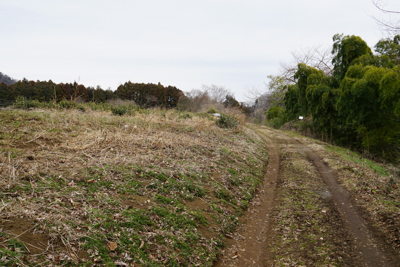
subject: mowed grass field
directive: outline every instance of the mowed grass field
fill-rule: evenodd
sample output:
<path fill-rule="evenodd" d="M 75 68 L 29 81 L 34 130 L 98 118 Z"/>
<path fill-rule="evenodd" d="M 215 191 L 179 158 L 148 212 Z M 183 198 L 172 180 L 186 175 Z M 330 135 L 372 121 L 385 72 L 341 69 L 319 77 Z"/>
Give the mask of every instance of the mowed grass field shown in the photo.
<path fill-rule="evenodd" d="M 218 128 L 210 114 L 195 114 L 170 110 L 140 110 L 129 115 L 115 116 L 105 111 L 94 111 L 35 109 L 29 111 L 3 108 L 0 112 L 0 266 L 211 266 L 224 244 L 224 238 L 240 224 L 240 217 L 254 195 L 258 184 L 262 182 L 264 167 L 268 159 L 267 149 L 261 138 L 242 125 L 232 129 Z"/>

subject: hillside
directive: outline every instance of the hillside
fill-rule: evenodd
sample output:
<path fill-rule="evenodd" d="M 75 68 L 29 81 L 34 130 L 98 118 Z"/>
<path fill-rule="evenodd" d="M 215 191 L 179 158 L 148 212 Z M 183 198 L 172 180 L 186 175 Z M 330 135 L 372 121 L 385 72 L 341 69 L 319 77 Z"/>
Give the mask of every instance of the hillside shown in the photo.
<path fill-rule="evenodd" d="M 0 73 L 0 84 L 3 83 L 5 83 L 7 85 L 11 85 L 17 82 L 18 81 L 14 79 L 1 72 Z"/>
<path fill-rule="evenodd" d="M 267 150 L 261 138 L 243 126 L 233 130 L 217 128 L 213 117 L 207 114 L 197 114 L 160 110 L 141 110 L 130 116 L 113 116 L 111 112 L 92 111 L 36 109 L 32 111 L 4 109 L 0 111 L 0 178 L 0 262 L 8 266 L 23 263 L 30 266 L 39 263 L 43 265 L 88 264 L 129 266 L 167 266 L 188 265 L 211 266 L 223 245 L 225 235 L 229 235 L 240 222 L 240 217 L 255 194 L 255 189 L 263 178 L 263 167 L 267 161 Z"/>

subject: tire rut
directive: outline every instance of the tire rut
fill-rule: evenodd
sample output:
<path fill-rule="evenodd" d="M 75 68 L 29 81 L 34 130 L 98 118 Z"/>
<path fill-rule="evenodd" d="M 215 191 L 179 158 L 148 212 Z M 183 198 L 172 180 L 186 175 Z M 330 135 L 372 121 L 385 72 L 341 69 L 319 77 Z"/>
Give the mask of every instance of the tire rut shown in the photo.
<path fill-rule="evenodd" d="M 270 250 L 269 244 L 275 241 L 272 233 L 273 209 L 278 200 L 276 199 L 278 182 L 283 176 L 279 173 L 280 157 L 279 148 L 290 144 L 306 159 L 315 167 L 318 175 L 326 186 L 328 197 L 335 210 L 334 216 L 338 216 L 344 231 L 351 240 L 339 240 L 339 245 L 344 249 L 348 247 L 351 257 L 342 263 L 346 266 L 399 266 L 394 257 L 385 247 L 384 242 L 378 238 L 375 238 L 373 229 L 352 204 L 350 193 L 337 182 L 337 174 L 315 153 L 308 147 L 300 142 L 280 132 L 264 127 L 252 127 L 267 143 L 269 150 L 269 161 L 265 173 L 265 179 L 258 194 L 253 201 L 251 206 L 243 216 L 247 219 L 234 235 L 232 239 L 227 239 L 227 246 L 219 259 L 215 262 L 214 266 L 274 266 L 274 255 Z"/>
<path fill-rule="evenodd" d="M 314 165 L 324 181 L 327 185 L 330 193 L 331 194 L 336 206 L 340 212 L 344 220 L 346 226 L 350 231 L 354 238 L 356 248 L 360 253 L 365 265 L 368 266 L 395 266 L 392 259 L 387 257 L 382 245 L 374 238 L 372 233 L 367 226 L 367 223 L 352 204 L 349 192 L 345 190 L 342 186 L 338 184 L 336 175 L 333 170 L 330 169 L 318 155 L 314 153 L 311 149 L 295 140 L 296 148 L 300 153 L 304 153 L 307 157 Z"/>
<path fill-rule="evenodd" d="M 234 235 L 232 239 L 227 239 L 227 246 L 222 253 L 222 256 L 215 262 L 214 267 L 227 266 L 264 266 L 265 262 L 272 258 L 272 254 L 268 252 L 268 245 L 270 240 L 271 224 L 271 213 L 274 206 L 279 169 L 279 151 L 273 142 L 264 135 L 260 135 L 265 141 L 269 150 L 269 156 L 268 163 L 265 169 L 264 176 L 264 180 L 250 206 L 243 216 L 246 220 Z"/>
<path fill-rule="evenodd" d="M 300 142 L 274 130 L 274 134 L 284 136 L 286 140 L 285 142 L 293 144 L 298 152 L 308 159 L 316 168 L 320 176 L 326 185 L 332 199 L 343 220 L 345 226 L 350 234 L 353 238 L 354 250 L 359 253 L 358 261 L 353 263 L 356 266 L 399 266 L 395 259 L 391 256 L 389 252 L 385 250 L 385 244 L 378 239 L 376 239 L 367 222 L 360 214 L 358 210 L 352 205 L 350 193 L 341 186 L 337 181 L 337 175 L 322 159 L 308 147 Z"/>

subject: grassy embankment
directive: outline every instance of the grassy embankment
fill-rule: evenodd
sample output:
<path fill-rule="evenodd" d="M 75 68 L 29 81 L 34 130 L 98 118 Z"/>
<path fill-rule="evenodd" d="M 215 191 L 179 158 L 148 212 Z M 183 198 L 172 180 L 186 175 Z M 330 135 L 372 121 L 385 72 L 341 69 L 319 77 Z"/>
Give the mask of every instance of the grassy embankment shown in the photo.
<path fill-rule="evenodd" d="M 126 116 L 113 116 L 110 111 L 91 111 L 38 109 L 29 111 L 9 109 L 0 112 L 0 266 L 24 265 L 33 266 L 45 266 L 49 264 L 90 266 L 94 263 L 104 266 L 210 266 L 223 245 L 224 235 L 232 231 L 239 223 L 239 217 L 247 206 L 263 176 L 263 167 L 267 159 L 267 150 L 261 139 L 245 127 L 233 129 L 222 129 L 216 126 L 213 118 L 206 114 L 194 114 L 169 110 L 133 110 Z"/>

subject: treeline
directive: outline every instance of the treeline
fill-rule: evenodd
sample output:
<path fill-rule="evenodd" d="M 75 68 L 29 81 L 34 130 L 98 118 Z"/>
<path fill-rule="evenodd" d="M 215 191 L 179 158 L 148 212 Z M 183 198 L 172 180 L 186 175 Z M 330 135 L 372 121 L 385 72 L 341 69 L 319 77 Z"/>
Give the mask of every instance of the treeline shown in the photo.
<path fill-rule="evenodd" d="M 155 84 L 133 83 L 129 81 L 119 87 L 114 93 L 111 89 L 105 90 L 99 86 L 95 87 L 87 87 L 77 83 L 63 83 L 57 84 L 51 81 L 30 81 L 24 79 L 9 85 L 4 82 L 0 83 L 0 95 L 2 99 L 15 100 L 20 96 L 26 97 L 27 99 L 47 102 L 52 101 L 57 101 L 68 100 L 84 102 L 105 102 L 109 100 L 119 99 L 126 100 L 132 100 L 138 105 L 145 108 L 158 106 L 164 108 L 174 108 L 183 96 L 183 92 L 177 88 L 172 86 L 166 87 L 160 84 Z"/>
<path fill-rule="evenodd" d="M 176 107 L 180 100 L 184 95 L 182 91 L 173 86 L 165 87 L 159 83 L 157 84 L 131 83 L 130 81 L 118 87 L 115 93 L 118 97 L 124 100 L 132 100 L 138 105 L 142 107 L 156 107 L 172 108 Z"/>
<path fill-rule="evenodd" d="M 332 60 L 333 71 L 330 75 L 320 69 L 299 62 L 294 77 L 294 84 L 286 83 L 279 87 L 285 90 L 283 105 L 275 105 L 268 110 L 267 115 L 271 119 L 281 118 L 285 122 L 302 116 L 311 118 L 312 123 L 311 127 L 322 139 L 344 145 L 366 150 L 389 159 L 399 158 L 400 148 L 400 34 L 391 39 L 382 39 L 375 46 L 375 55 L 363 39 L 357 36 L 334 35 L 333 39 Z"/>
<path fill-rule="evenodd" d="M 204 112 L 215 109 L 216 112 L 225 112 L 234 109 L 249 116 L 251 110 L 245 105 L 237 101 L 229 90 L 223 87 L 214 85 L 208 86 L 204 85 L 199 91 L 195 89 L 190 92 L 184 93 L 175 86 L 164 86 L 160 83 L 156 84 L 148 83 L 134 83 L 129 81 L 119 86 L 115 92 L 110 89 L 104 90 L 99 86 L 95 87 L 89 87 L 76 83 L 55 83 L 51 80 L 47 81 L 30 81 L 25 78 L 9 85 L 4 82 L 0 83 L 0 98 L 14 101 L 19 97 L 24 97 L 28 100 L 44 102 L 49 102 L 54 101 L 59 102 L 65 100 L 76 102 L 90 102 L 103 103 L 117 99 L 133 101 L 134 103 L 142 108 L 158 107 L 163 108 L 177 108 L 181 110 L 196 112 Z"/>

